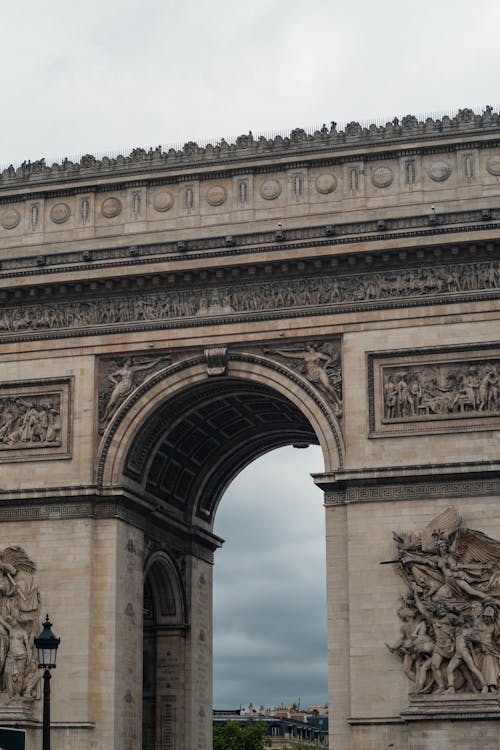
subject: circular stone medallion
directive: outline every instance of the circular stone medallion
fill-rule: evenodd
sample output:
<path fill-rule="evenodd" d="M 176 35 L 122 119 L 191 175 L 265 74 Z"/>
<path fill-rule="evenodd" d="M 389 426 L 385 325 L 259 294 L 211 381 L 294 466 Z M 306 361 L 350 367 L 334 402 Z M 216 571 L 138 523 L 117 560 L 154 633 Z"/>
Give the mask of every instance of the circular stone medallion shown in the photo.
<path fill-rule="evenodd" d="M 495 176 L 500 176 L 500 155 L 494 155 L 489 158 L 487 165 L 487 169 L 489 173 Z"/>
<path fill-rule="evenodd" d="M 227 195 L 226 189 L 222 186 L 213 186 L 208 190 L 207 195 L 207 202 L 212 206 L 217 206 L 221 205 L 226 201 Z"/>
<path fill-rule="evenodd" d="M 388 187 L 392 183 L 393 179 L 393 172 L 389 167 L 381 166 L 374 169 L 372 175 L 372 182 L 375 187 L 383 188 Z"/>
<path fill-rule="evenodd" d="M 321 194 L 328 194 L 332 192 L 336 189 L 337 183 L 336 177 L 332 174 L 322 174 L 316 179 L 315 186 L 317 192 Z"/>
<path fill-rule="evenodd" d="M 102 214 L 105 218 L 112 218 L 120 214 L 122 208 L 122 204 L 119 198 L 111 197 L 104 200 L 101 208 Z"/>
<path fill-rule="evenodd" d="M 156 211 L 161 213 L 169 210 L 173 206 L 174 200 L 173 196 L 170 192 L 166 191 L 162 191 L 155 194 L 153 201 L 153 206 Z"/>
<path fill-rule="evenodd" d="M 69 205 L 61 202 L 54 205 L 50 212 L 50 217 L 53 223 L 58 224 L 63 224 L 69 219 L 71 212 Z"/>
<path fill-rule="evenodd" d="M 273 200 L 277 198 L 280 194 L 282 190 L 279 180 L 271 179 L 264 182 L 261 188 L 260 193 L 262 197 L 266 200 Z"/>
<path fill-rule="evenodd" d="M 1 215 L 0 219 L 0 223 L 3 228 L 7 230 L 11 230 L 18 226 L 21 218 L 20 214 L 15 208 L 11 208 L 5 210 Z"/>
<path fill-rule="evenodd" d="M 449 177 L 451 173 L 451 169 L 447 162 L 443 161 L 438 161 L 433 163 L 432 162 L 429 172 L 431 179 L 437 182 L 445 181 Z"/>

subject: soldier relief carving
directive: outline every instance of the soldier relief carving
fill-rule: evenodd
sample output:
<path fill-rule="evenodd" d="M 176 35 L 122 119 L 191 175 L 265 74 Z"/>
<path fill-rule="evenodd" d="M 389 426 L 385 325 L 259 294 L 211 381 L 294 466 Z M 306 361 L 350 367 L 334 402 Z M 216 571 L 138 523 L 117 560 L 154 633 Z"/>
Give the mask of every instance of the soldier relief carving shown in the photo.
<path fill-rule="evenodd" d="M 452 362 L 445 364 L 431 364 L 384 368 L 383 386 L 384 390 L 384 421 L 438 418 L 481 416 L 491 416 L 500 412 L 500 360 L 484 360 L 476 362 Z"/>
<path fill-rule="evenodd" d="M 34 577 L 37 567 L 20 546 L 6 547 L 0 554 L 0 702 L 9 702 L 24 699 L 37 699 L 41 698 L 40 678 L 34 645 L 34 639 L 41 629 L 40 618 L 40 596 Z"/>
<path fill-rule="evenodd" d="M 56 393 L 50 397 L 32 395 L 28 398 L 14 395 L 0 398 L 0 450 L 5 450 L 23 447 L 40 447 L 44 446 L 55 447 L 61 445 L 61 429 L 60 398 Z"/>
<path fill-rule="evenodd" d="M 401 531 L 393 533 L 397 548 L 397 559 L 388 561 L 397 565 L 397 571 L 407 586 L 398 613 L 401 622 L 400 637 L 396 643 L 387 647 L 401 659 L 404 671 L 410 681 L 410 693 L 414 695 L 467 693 L 472 694 L 498 693 L 500 674 L 500 543 L 480 531 L 467 528 L 462 518 L 455 509 L 449 508 L 432 520 L 421 532 Z"/>
<path fill-rule="evenodd" d="M 458 264 L 454 266 L 424 267 L 407 270 L 398 270 L 350 275 L 340 274 L 257 284 L 243 284 L 174 291 L 168 291 L 112 296 L 67 302 L 26 305 L 0 308 L 0 333 L 87 328 L 93 326 L 159 321 L 178 318 L 226 315 L 233 313 L 248 314 L 264 311 L 325 305 L 336 305 L 445 295 L 480 291 L 497 291 L 500 286 L 500 260 L 473 264 Z"/>

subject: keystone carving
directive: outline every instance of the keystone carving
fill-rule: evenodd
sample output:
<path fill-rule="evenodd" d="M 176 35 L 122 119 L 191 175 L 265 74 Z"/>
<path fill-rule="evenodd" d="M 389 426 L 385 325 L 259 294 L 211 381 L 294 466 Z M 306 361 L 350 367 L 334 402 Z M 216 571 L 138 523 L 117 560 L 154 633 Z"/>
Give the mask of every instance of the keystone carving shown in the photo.
<path fill-rule="evenodd" d="M 387 648 L 402 660 L 403 669 L 410 681 L 410 694 L 497 693 L 500 673 L 500 543 L 479 531 L 467 528 L 463 520 L 454 508 L 449 508 L 432 520 L 421 532 L 401 531 L 392 533 L 397 546 L 396 559 L 387 562 L 395 565 L 407 588 L 398 611 L 401 635 L 397 642 Z"/>
<path fill-rule="evenodd" d="M 204 355 L 207 366 L 207 374 L 210 376 L 224 375 L 226 373 L 227 363 L 227 347 L 211 347 L 204 350 Z"/>
<path fill-rule="evenodd" d="M 335 415 L 340 418 L 342 414 L 342 377 L 340 352 L 335 345 L 329 342 L 321 343 L 312 342 L 304 344 L 294 345 L 277 349 L 265 349 L 266 353 L 278 358 L 286 360 L 290 367 L 305 376 L 307 380 L 317 387 L 332 405 Z"/>
<path fill-rule="evenodd" d="M 34 638 L 41 629 L 40 616 L 40 596 L 34 577 L 37 567 L 21 547 L 6 547 L 0 554 L 0 697 L 10 700 L 31 699 L 39 699 L 41 695 L 40 688 L 40 673 L 37 667 L 36 654 L 34 647 Z"/>

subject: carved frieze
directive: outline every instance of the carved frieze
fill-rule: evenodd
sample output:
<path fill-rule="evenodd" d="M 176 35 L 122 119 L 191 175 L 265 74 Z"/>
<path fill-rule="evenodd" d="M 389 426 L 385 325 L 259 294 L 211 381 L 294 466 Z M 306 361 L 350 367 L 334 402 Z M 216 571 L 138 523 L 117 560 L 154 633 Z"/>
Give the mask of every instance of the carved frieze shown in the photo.
<path fill-rule="evenodd" d="M 62 202 L 59 202 L 52 206 L 50 213 L 50 218 L 53 223 L 58 224 L 62 224 L 66 222 L 69 218 L 71 214 L 70 206 L 66 203 Z"/>
<path fill-rule="evenodd" d="M 70 457 L 70 430 L 71 382 L 69 378 L 60 380 L 19 382 L 0 384 L 0 462 L 11 461 L 23 461 L 33 459 Z"/>
<path fill-rule="evenodd" d="M 428 432 L 445 432 L 472 429 L 497 429 L 500 424 L 500 347 L 489 348 L 468 347 L 464 350 L 444 351 L 431 353 L 425 350 L 405 356 L 369 355 L 370 402 L 370 421 L 371 435 L 375 437 L 393 434 Z"/>
<path fill-rule="evenodd" d="M 459 300 L 461 294 L 482 291 L 497 291 L 500 287 L 500 261 L 493 260 L 486 262 L 413 268 L 406 270 L 392 270 L 352 274 L 324 274 L 320 276 L 258 283 L 222 285 L 218 287 L 193 288 L 176 291 L 141 292 L 122 296 L 116 295 L 66 302 L 11 306 L 0 308 L 0 339 L 2 334 L 80 329 L 84 332 L 94 326 L 154 322 L 192 317 L 251 314 L 276 310 L 304 308 L 307 312 L 318 306 L 337 307 L 341 310 L 347 304 L 378 303 L 390 305 L 397 300 L 416 300 L 427 297 Z"/>
<path fill-rule="evenodd" d="M 406 587 L 398 612 L 401 623 L 399 640 L 388 648 L 402 660 L 402 667 L 410 682 L 410 693 L 417 696 L 463 693 L 475 695 L 492 693 L 497 695 L 500 679 L 500 543 L 480 531 L 467 528 L 463 520 L 454 508 L 448 508 L 420 531 L 398 531 L 393 534 L 397 547 L 395 559 L 386 562 L 394 564 Z"/>
<path fill-rule="evenodd" d="M 156 192 L 154 196 L 152 201 L 155 211 L 162 213 L 169 211 L 172 207 L 174 203 L 174 198 L 171 192 L 165 190 L 161 190 Z"/>
<path fill-rule="evenodd" d="M 101 208 L 102 215 L 106 218 L 113 218 L 119 215 L 122 209 L 122 203 L 118 198 L 114 197 L 109 197 L 103 201 Z"/>
<path fill-rule="evenodd" d="M 13 546 L 4 549 L 0 554 L 0 711 L 3 703 L 21 702 L 25 703 L 41 697 L 40 682 L 41 673 L 38 668 L 34 646 L 34 637 L 41 631 L 40 610 L 40 595 L 35 581 L 36 565 L 21 547 Z"/>
<path fill-rule="evenodd" d="M 304 344 L 285 345 L 279 348 L 272 348 L 264 350 L 267 355 L 282 361 L 301 374 L 320 391 L 332 405 L 334 413 L 338 418 L 342 417 L 343 410 L 342 403 L 342 374 L 340 348 L 339 343 L 323 342 L 308 342 Z"/>
<path fill-rule="evenodd" d="M 335 175 L 330 173 L 325 173 L 318 176 L 315 182 L 315 187 L 317 192 L 323 195 L 327 195 L 335 190 L 337 186 L 337 179 Z"/>
<path fill-rule="evenodd" d="M 262 198 L 266 200 L 273 200 L 277 198 L 281 194 L 282 190 L 282 185 L 278 180 L 274 179 L 269 179 L 264 182 L 261 187 L 260 193 Z"/>
<path fill-rule="evenodd" d="M 100 430 L 103 431 L 105 427 L 115 412 L 127 397 L 145 380 L 147 376 L 171 363 L 172 359 L 169 355 L 163 355 L 155 358 L 140 356 L 133 356 L 101 360 L 99 374 L 99 398 L 98 405 Z"/>
<path fill-rule="evenodd" d="M 21 216 L 18 210 L 14 208 L 9 208 L 2 212 L 0 219 L 0 224 L 4 229 L 9 230 L 16 228 L 20 224 Z"/>

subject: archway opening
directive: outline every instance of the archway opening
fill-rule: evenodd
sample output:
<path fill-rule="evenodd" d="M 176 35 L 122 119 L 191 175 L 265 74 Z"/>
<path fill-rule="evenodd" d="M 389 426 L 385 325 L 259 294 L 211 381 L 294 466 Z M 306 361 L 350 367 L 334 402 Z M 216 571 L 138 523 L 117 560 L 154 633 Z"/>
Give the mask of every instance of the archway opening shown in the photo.
<path fill-rule="evenodd" d="M 325 543 L 324 514 L 321 494 L 311 482 L 308 474 L 321 467 L 322 456 L 318 447 L 312 446 L 306 450 L 297 451 L 289 447 L 279 449 L 259 458 L 244 470 L 226 490 L 215 519 L 215 531 L 227 541 L 216 554 L 214 570 L 214 708 L 221 710 L 252 704 L 258 712 L 279 705 L 324 706 L 327 696 Z"/>
<path fill-rule="evenodd" d="M 137 411 L 143 418 L 131 417 L 128 436 L 125 428 L 120 439 L 126 447 L 122 461 L 122 482 L 153 511 L 152 533 L 163 556 L 161 560 L 147 553 L 144 592 L 144 725 L 143 738 L 144 750 L 168 747 L 174 750 L 210 746 L 212 719 L 212 571 L 213 553 L 221 541 L 213 534 L 213 524 L 219 501 L 234 478 L 258 457 L 283 446 L 305 447 L 319 442 L 331 461 L 331 447 L 338 438 L 331 425 L 335 422 L 317 396 L 311 395 L 306 384 L 304 391 L 281 374 L 259 380 L 252 370 L 247 377 L 237 376 L 185 378 L 183 388 L 175 385 L 149 401 L 146 394 Z M 180 603 L 171 613 L 164 603 L 173 601 Z M 155 531 L 155 516 L 162 527 Z M 306 473 L 321 467 L 313 464 Z"/>
<path fill-rule="evenodd" d="M 259 456 L 275 448 L 294 444 L 301 445 L 318 444 L 318 439 L 308 419 L 298 407 L 279 392 L 263 384 L 234 378 L 215 378 L 184 390 L 174 398 L 167 400 L 148 418 L 137 432 L 127 455 L 124 468 L 124 476 L 140 485 L 143 491 L 158 498 L 187 519 L 192 519 L 212 526 L 217 505 L 227 486 L 241 470 Z"/>

